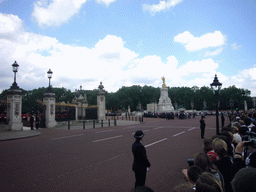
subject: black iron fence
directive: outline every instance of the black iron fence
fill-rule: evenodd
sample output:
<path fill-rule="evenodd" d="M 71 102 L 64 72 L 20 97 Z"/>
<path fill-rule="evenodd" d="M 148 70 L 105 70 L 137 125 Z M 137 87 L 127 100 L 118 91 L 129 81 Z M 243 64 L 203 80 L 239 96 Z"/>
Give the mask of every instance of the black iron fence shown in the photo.
<path fill-rule="evenodd" d="M 127 125 L 135 123 L 135 121 L 137 121 L 136 123 L 142 123 L 143 121 L 143 117 L 131 117 L 129 122 L 129 117 L 127 121 L 124 118 L 120 117 L 119 117 L 114 119 L 98 120 L 89 120 L 71 121 L 70 120 L 63 122 L 59 122 L 57 128 L 63 129 L 76 130 L 87 129 L 91 129 L 103 127 L 109 127 L 114 126 Z"/>
<path fill-rule="evenodd" d="M 109 120 L 82 120 L 74 123 L 73 121 L 67 121 L 66 123 L 67 125 L 65 126 L 61 125 L 62 129 L 63 128 L 67 127 L 67 129 L 87 129 L 103 127 L 117 126 L 117 121 L 116 119 L 112 120 L 108 119 Z"/>
<path fill-rule="evenodd" d="M 134 121 L 138 121 L 143 122 L 143 116 L 106 116 L 106 120 L 107 119 L 115 120 L 113 119 L 119 120 Z"/>

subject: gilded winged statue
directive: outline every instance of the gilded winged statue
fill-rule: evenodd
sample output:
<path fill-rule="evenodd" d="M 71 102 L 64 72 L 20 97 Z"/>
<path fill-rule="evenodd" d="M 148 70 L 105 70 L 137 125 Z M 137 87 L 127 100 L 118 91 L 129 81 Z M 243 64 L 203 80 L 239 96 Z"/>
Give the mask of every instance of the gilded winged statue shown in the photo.
<path fill-rule="evenodd" d="M 165 83 L 165 77 L 164 76 L 161 78 L 163 82 L 162 86 L 163 88 L 167 88 L 166 84 Z"/>

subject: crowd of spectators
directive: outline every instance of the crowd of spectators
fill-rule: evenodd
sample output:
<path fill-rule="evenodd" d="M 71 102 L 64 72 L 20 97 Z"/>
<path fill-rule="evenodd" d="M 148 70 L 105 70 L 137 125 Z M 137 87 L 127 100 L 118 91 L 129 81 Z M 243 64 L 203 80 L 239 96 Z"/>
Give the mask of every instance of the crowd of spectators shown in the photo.
<path fill-rule="evenodd" d="M 237 114 L 233 117 L 229 117 L 230 119 L 228 126 L 222 127 L 220 135 L 215 135 L 210 138 L 204 139 L 202 151 L 195 154 L 193 159 L 188 159 L 189 169 L 183 169 L 182 172 L 187 180 L 188 182 L 181 183 L 174 188 L 172 192 L 248 192 L 256 191 L 256 118 L 256 114 Z M 153 192 L 153 190 L 146 186 L 134 189 L 133 192 Z"/>
<path fill-rule="evenodd" d="M 188 192 L 192 191 L 201 192 L 235 192 L 256 191 L 256 142 L 256 114 L 237 114 L 230 122 L 228 126 L 222 127 L 220 134 L 204 140 L 203 151 L 195 154 L 192 165 L 191 164 L 191 159 L 188 161 L 190 165 L 189 169 L 185 169 L 182 171 L 189 183 L 179 185 L 174 188 L 173 192 Z"/>

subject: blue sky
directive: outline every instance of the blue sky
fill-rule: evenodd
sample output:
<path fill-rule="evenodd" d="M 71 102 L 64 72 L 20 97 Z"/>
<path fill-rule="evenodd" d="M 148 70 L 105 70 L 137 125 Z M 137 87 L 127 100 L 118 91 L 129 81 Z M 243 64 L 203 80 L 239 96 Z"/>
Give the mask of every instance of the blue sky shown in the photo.
<path fill-rule="evenodd" d="M 20 87 L 27 90 L 48 86 L 47 72 L 50 68 L 53 72 L 52 85 L 56 87 L 64 87 L 73 91 L 82 85 L 83 89 L 90 90 L 97 88 L 101 81 L 107 91 L 114 92 L 123 86 L 130 86 L 135 85 L 161 87 L 162 82 L 161 77 L 165 77 L 167 86 L 171 87 L 182 86 L 210 86 L 216 73 L 224 88 L 234 85 L 239 88 L 249 89 L 252 96 L 256 96 L 256 37 L 256 0 L 167 0 L 163 1 L 155 0 L 147 1 L 141 0 L 20 0 L 0 0 L 0 90 L 8 89 L 13 81 L 13 74 L 11 66 L 15 60 L 20 66 L 17 75 L 17 82 Z"/>

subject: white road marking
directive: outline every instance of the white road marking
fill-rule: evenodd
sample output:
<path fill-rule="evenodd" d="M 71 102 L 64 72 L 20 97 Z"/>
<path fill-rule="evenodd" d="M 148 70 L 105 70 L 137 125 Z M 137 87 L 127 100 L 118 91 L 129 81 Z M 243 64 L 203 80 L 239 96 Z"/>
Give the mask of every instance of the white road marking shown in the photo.
<path fill-rule="evenodd" d="M 145 148 L 153 145 L 163 141 L 167 139 L 168 138 L 164 138 L 164 139 L 154 142 L 145 146 Z"/>
<path fill-rule="evenodd" d="M 175 137 L 184 133 L 186 132 L 184 131 L 182 132 L 181 132 L 177 134 L 173 135 L 173 137 Z"/>
<path fill-rule="evenodd" d="M 194 127 L 188 130 L 189 131 L 194 130 L 196 128 Z"/>
<path fill-rule="evenodd" d="M 64 139 L 74 137 L 83 136 L 85 134 L 78 134 L 80 135 L 75 135 L 63 137 L 54 138 L 50 139 L 52 140 Z"/>
<path fill-rule="evenodd" d="M 122 135 L 118 135 L 120 136 L 111 137 L 98 140 L 94 140 L 93 142 L 98 142 L 112 139 L 118 138 L 124 136 Z"/>
<path fill-rule="evenodd" d="M 160 129 L 165 127 L 158 127 L 153 129 L 155 130 Z"/>
<path fill-rule="evenodd" d="M 126 129 L 137 128 L 134 126 L 129 126 L 131 127 L 126 127 L 122 129 Z"/>
<path fill-rule="evenodd" d="M 106 132 L 115 131 L 113 128 L 112 130 L 108 130 L 95 132 L 96 133 L 102 133 Z"/>

